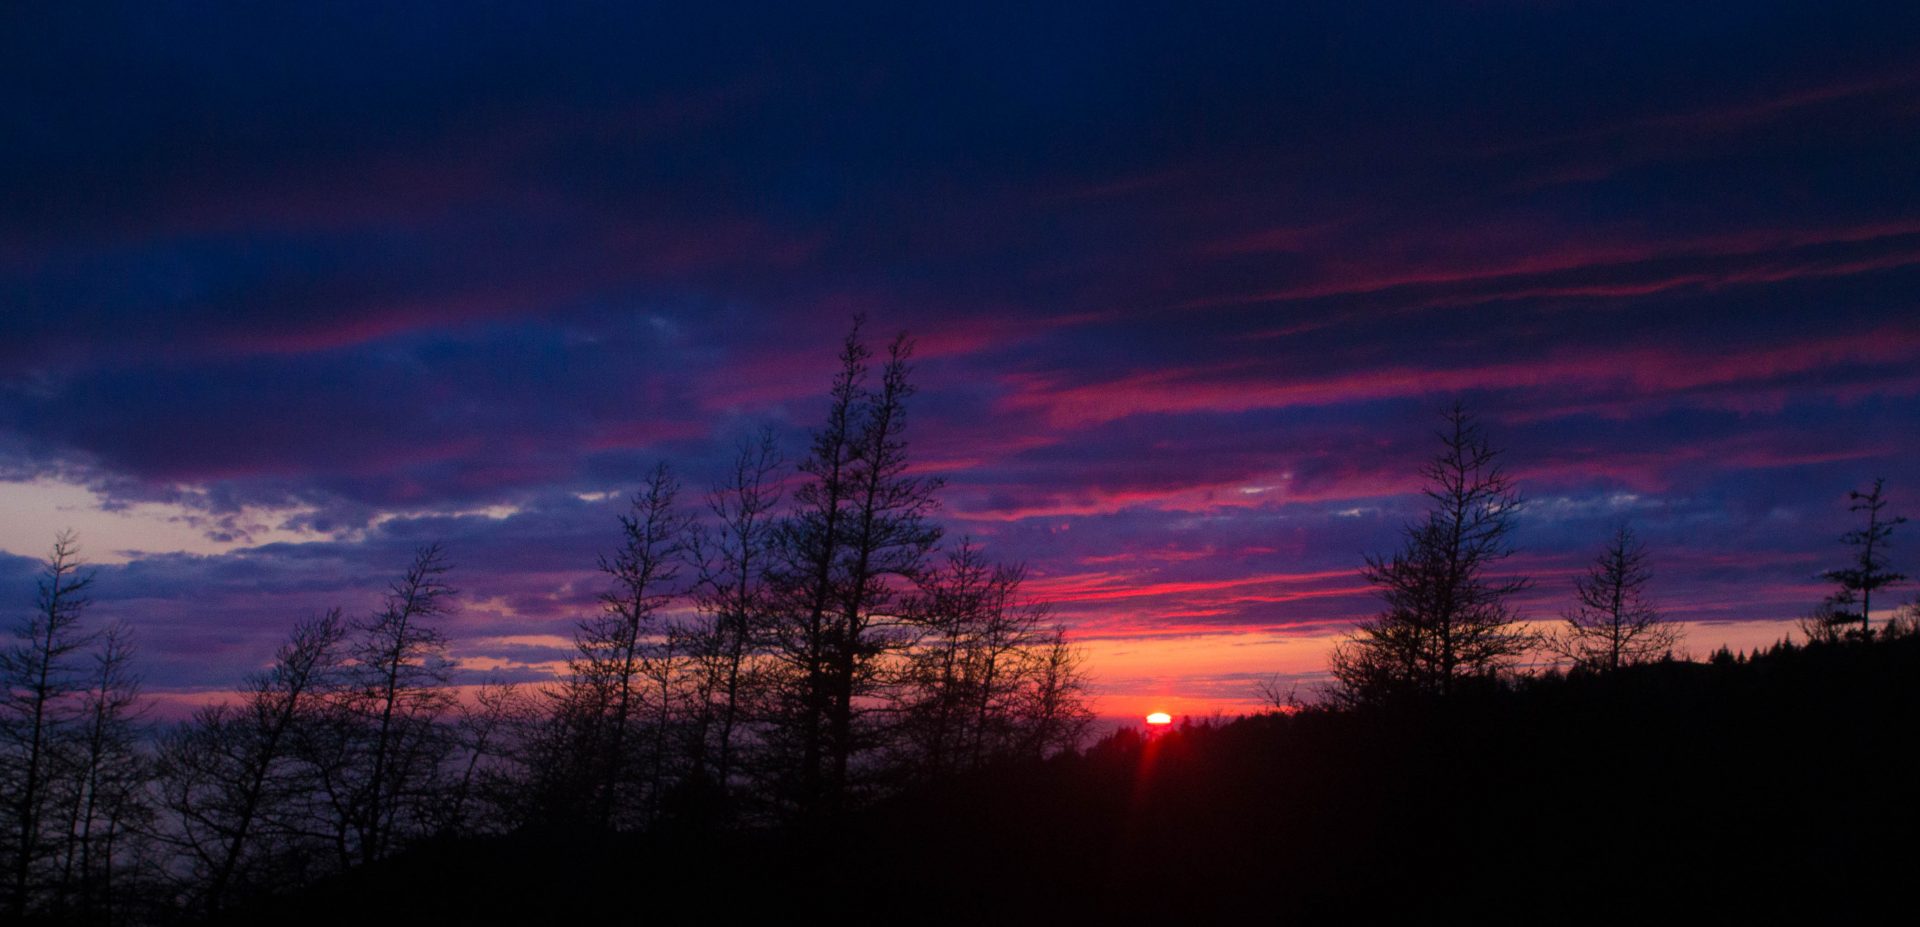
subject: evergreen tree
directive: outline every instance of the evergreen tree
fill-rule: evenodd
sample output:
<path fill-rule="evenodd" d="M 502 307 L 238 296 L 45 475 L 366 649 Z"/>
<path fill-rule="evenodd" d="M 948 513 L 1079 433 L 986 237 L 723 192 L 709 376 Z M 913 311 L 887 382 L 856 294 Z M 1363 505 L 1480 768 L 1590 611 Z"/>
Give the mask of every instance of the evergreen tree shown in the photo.
<path fill-rule="evenodd" d="M 1522 501 L 1479 423 L 1458 402 L 1445 413 L 1445 425 L 1438 435 L 1443 449 L 1422 468 L 1429 509 L 1423 519 L 1404 527 L 1402 549 L 1388 556 L 1370 555 L 1361 575 L 1376 588 L 1386 607 L 1379 615 L 1365 621 L 1330 655 L 1337 697 L 1347 702 L 1366 702 L 1412 694 L 1449 695 L 1463 679 L 1492 675 L 1530 648 L 1534 637 L 1522 628 L 1508 600 L 1531 584 L 1526 578 L 1493 576 L 1500 562 L 1510 555 L 1514 517 Z"/>
<path fill-rule="evenodd" d="M 1616 670 L 1623 666 L 1657 659 L 1671 651 L 1681 636 L 1677 625 L 1664 619 L 1645 594 L 1651 578 L 1647 551 L 1629 526 L 1622 523 L 1584 575 L 1575 579 L 1575 604 L 1566 613 L 1559 633 L 1546 639 L 1552 650 L 1589 670 Z"/>
<path fill-rule="evenodd" d="M 1885 513 L 1888 503 L 1884 496 L 1884 479 L 1876 478 L 1867 492 L 1851 491 L 1849 511 L 1866 513 L 1866 526 L 1843 535 L 1842 542 L 1854 548 L 1853 558 L 1847 567 L 1827 571 L 1824 575 L 1839 586 L 1825 611 L 1816 618 L 1837 629 L 1859 622 L 1858 634 L 1864 639 L 1871 635 L 1870 622 L 1872 596 L 1875 591 L 1904 581 L 1907 576 L 1890 569 L 1887 551 L 1893 529 L 1907 520 L 1903 517 L 1890 517 Z M 1857 613 L 1851 608 L 1858 603 Z"/>

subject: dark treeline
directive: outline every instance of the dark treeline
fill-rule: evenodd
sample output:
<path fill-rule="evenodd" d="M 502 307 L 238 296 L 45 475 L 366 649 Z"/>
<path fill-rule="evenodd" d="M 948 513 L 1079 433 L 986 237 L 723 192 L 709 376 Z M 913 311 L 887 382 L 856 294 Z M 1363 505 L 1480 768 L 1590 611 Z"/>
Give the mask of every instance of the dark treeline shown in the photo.
<path fill-rule="evenodd" d="M 526 834 L 430 844 L 298 894 L 241 911 L 231 923 L 601 923 L 646 916 L 671 923 L 1187 923 L 1568 922 L 1809 917 L 1811 923 L 1879 922 L 1908 904 L 1920 807 L 1912 800 L 1914 731 L 1920 729 L 1920 636 L 1903 628 L 1868 641 L 1815 642 L 1696 662 L 1661 659 L 1608 672 L 1542 673 L 1464 687 L 1450 697 L 1350 707 L 1319 706 L 1145 734 L 1130 729 L 1041 763 L 990 767 L 921 786 L 852 812 L 839 830 L 637 834 L 596 839 Z"/>
<path fill-rule="evenodd" d="M 573 627 L 573 655 L 550 685 L 459 685 L 446 628 L 457 623 L 457 571 L 438 545 L 419 549 L 371 610 L 309 616 L 232 697 L 167 726 L 146 719 L 128 632 L 89 621 L 90 575 L 71 536 L 59 537 L 44 565 L 35 608 L 1 658 L 0 765 L 6 911 L 10 921 L 78 924 L 499 921 L 628 916 L 965 921 L 1193 919 L 1237 911 L 1355 921 L 1408 912 L 1544 913 L 1672 906 L 1678 894 L 1754 903 L 1815 887 L 1862 906 L 1914 863 L 1911 747 L 1920 713 L 1920 606 L 1873 626 L 1871 597 L 1903 582 L 1888 554 L 1897 525 L 1879 480 L 1850 499 L 1865 525 L 1841 538 L 1850 553 L 1827 599 L 1801 622 L 1809 643 L 1691 662 L 1651 592 L 1658 557 L 1623 520 L 1601 539 L 1556 622 L 1532 622 L 1512 603 L 1533 581 L 1504 571 L 1525 501 L 1481 423 L 1458 404 L 1445 414 L 1437 452 L 1422 468 L 1427 509 L 1361 569 L 1383 604 L 1331 653 L 1329 685 L 1308 702 L 1275 690 L 1275 713 L 1142 735 L 1128 728 L 1082 750 L 1090 717 L 1077 654 L 1044 605 L 1022 594 L 1024 571 L 940 530 L 936 480 L 911 468 L 905 436 L 913 344 L 902 335 L 876 359 L 856 326 L 843 343 L 825 414 L 798 460 L 786 462 L 770 432 L 744 444 L 720 479 L 694 500 L 664 463 L 645 476 L 600 559 L 600 607 Z"/>
<path fill-rule="evenodd" d="M 1391 553 L 1367 556 L 1361 572 L 1385 606 L 1334 647 L 1329 660 L 1331 683 L 1323 695 L 1333 705 L 1353 707 L 1446 698 L 1464 689 L 1494 685 L 1542 667 L 1566 664 L 1576 673 L 1608 673 L 1634 665 L 1673 658 L 1683 635 L 1678 625 L 1664 617 L 1650 593 L 1656 559 L 1626 519 L 1618 521 L 1583 574 L 1572 583 L 1570 603 L 1557 623 L 1530 622 L 1513 600 L 1535 585 L 1530 578 L 1503 572 L 1502 565 L 1514 552 L 1513 537 L 1526 502 L 1481 422 L 1457 401 L 1445 414 L 1436 437 L 1441 448 L 1420 469 L 1427 509 L 1401 529 L 1402 545 Z M 1883 480 L 1875 479 L 1868 490 L 1850 492 L 1851 511 L 1864 514 L 1865 525 L 1840 538 L 1851 551 L 1844 566 L 1823 573 L 1836 589 L 1798 623 L 1810 641 L 1872 641 L 1876 635 L 1909 633 L 1920 620 L 1920 602 L 1912 603 L 1875 630 L 1871 618 L 1872 593 L 1908 579 L 1891 567 L 1889 548 L 1894 530 L 1906 520 L 1890 513 Z M 1275 707 L 1295 707 L 1289 694 L 1274 692 Z"/>
<path fill-rule="evenodd" d="M 1023 568 L 995 562 L 970 540 L 945 543 L 936 517 L 939 482 L 910 468 L 906 430 L 913 342 L 900 335 L 876 361 L 857 324 L 843 343 L 824 419 L 798 461 L 785 463 L 770 432 L 746 444 L 703 499 L 689 500 L 668 465 L 652 470 L 620 519 L 618 539 L 597 563 L 604 581 L 599 610 L 576 623 L 572 658 L 551 685 L 457 685 L 447 632 L 459 600 L 451 558 L 439 546 L 422 547 L 365 615 L 337 609 L 297 622 L 269 663 L 229 698 L 171 726 L 146 721 L 125 630 L 89 624 L 87 593 L 93 581 L 71 536 L 62 535 L 44 565 L 37 607 L 4 655 L 5 703 L 0 705 L 6 912 L 10 920 L 100 925 L 202 919 L 318 879 L 373 865 L 410 846 L 490 835 L 718 834 L 744 828 L 795 827 L 817 833 L 900 788 L 1010 761 L 1035 761 L 1080 744 L 1090 720 L 1078 655 L 1044 605 L 1023 594 Z"/>

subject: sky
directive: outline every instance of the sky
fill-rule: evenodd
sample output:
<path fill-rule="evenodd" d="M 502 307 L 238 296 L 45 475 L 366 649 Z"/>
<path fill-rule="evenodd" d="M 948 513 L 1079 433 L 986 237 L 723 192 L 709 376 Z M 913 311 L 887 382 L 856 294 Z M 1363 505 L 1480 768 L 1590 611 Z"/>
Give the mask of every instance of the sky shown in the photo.
<path fill-rule="evenodd" d="M 1330 641 L 1377 607 L 1355 569 L 1412 518 L 1439 410 L 1457 398 L 1478 410 L 1527 498 L 1510 567 L 1535 579 L 1522 608 L 1551 621 L 1611 526 L 1629 519 L 1650 546 L 1658 603 L 1687 626 L 1691 652 L 1774 641 L 1827 590 L 1819 572 L 1842 563 L 1848 491 L 1883 475 L 1896 511 L 1920 511 L 1920 7 L 1902 3 L 1342 3 L 865 5 L 251 4 L 9 5 L 0 22 L 0 617 L 15 621 L 32 605 L 34 561 L 69 527 L 98 571 L 93 617 L 133 628 L 150 692 L 182 704 L 228 687 L 266 659 L 294 620 L 333 604 L 364 613 L 421 542 L 445 542 L 464 604 L 444 625 L 471 678 L 537 679 L 564 657 L 572 622 L 592 610 L 622 502 L 656 460 L 669 460 L 697 498 L 742 438 L 771 426 L 791 455 L 822 414 L 836 346 L 854 315 L 919 339 L 909 437 L 920 472 L 943 475 L 946 531 L 1015 562 L 1083 645 L 1103 713 L 1246 711 L 1265 680 L 1311 689 Z M 1920 539 L 1895 548 L 1895 566 L 1920 575 Z"/>

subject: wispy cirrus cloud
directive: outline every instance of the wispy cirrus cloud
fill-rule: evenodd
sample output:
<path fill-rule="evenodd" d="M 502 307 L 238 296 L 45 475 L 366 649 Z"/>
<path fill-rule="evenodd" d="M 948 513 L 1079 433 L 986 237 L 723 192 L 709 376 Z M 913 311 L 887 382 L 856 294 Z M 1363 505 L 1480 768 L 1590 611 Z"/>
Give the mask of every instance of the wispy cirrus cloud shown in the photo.
<path fill-rule="evenodd" d="M 1011 6 L 715 14 L 494 6 L 421 17 L 219 8 L 99 17 L 61 7 L 8 9 L 0 35 L 0 353 L 0 595 L 29 602 L 28 562 L 54 524 L 78 523 L 102 562 L 100 611 L 136 622 L 156 690 L 200 692 L 259 664 L 292 617 L 334 604 L 363 609 L 415 543 L 447 541 L 467 606 L 449 625 L 474 673 L 537 674 L 599 591 L 593 565 L 623 494 L 654 460 L 673 460 L 696 495 L 740 440 L 768 426 L 791 456 L 802 452 L 849 318 L 920 338 L 911 426 L 917 472 L 946 477 L 944 521 L 1032 570 L 1032 585 L 1094 650 L 1104 696 L 1226 704 L 1266 666 L 1307 679 L 1330 633 L 1375 607 L 1354 568 L 1411 517 L 1435 407 L 1458 395 L 1480 407 L 1531 497 L 1515 568 L 1542 578 L 1526 607 L 1549 616 L 1609 523 L 1631 516 L 1659 553 L 1659 595 L 1702 636 L 1754 639 L 1811 603 L 1845 525 L 1844 491 L 1876 475 L 1911 483 L 1920 401 L 1920 180 L 1913 9 L 1773 3 L 1729 13 L 1650 5 L 1436 8 L 1346 3 L 1220 6 L 1178 21 L 1118 7 L 1095 16 Z"/>

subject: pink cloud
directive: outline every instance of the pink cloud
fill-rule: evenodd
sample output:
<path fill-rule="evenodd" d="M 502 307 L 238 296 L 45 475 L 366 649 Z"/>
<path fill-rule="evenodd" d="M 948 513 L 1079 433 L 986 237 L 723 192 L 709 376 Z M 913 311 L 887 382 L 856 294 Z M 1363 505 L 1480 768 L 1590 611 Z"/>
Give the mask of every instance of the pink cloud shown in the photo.
<path fill-rule="evenodd" d="M 1890 364 L 1908 361 L 1920 347 L 1920 329 L 1898 326 L 1801 343 L 1706 355 L 1690 346 L 1648 346 L 1577 352 L 1561 350 L 1544 357 L 1452 369 L 1398 366 L 1310 379 L 1292 377 L 1266 360 L 1242 360 L 1207 366 L 1161 369 L 1082 386 L 1060 387 L 1039 376 L 1009 377 L 1008 410 L 1038 412 L 1055 428 L 1082 428 L 1138 414 L 1249 411 L 1451 393 L 1471 389 L 1577 389 L 1601 395 L 1622 393 L 1648 397 L 1710 387 L 1751 383 L 1848 364 Z"/>

